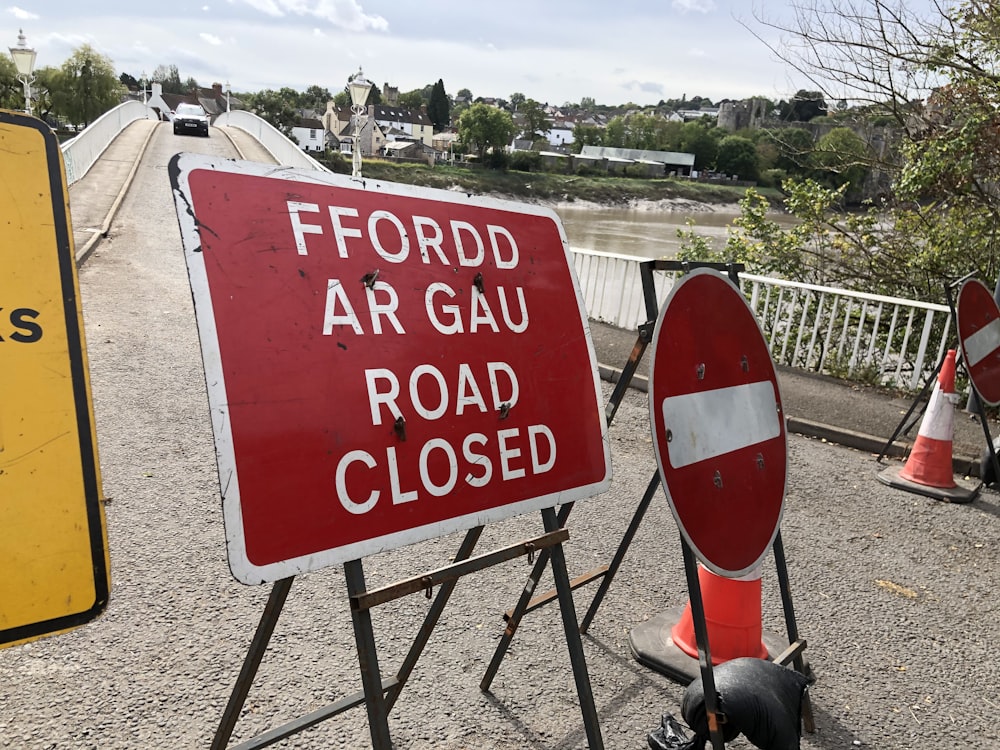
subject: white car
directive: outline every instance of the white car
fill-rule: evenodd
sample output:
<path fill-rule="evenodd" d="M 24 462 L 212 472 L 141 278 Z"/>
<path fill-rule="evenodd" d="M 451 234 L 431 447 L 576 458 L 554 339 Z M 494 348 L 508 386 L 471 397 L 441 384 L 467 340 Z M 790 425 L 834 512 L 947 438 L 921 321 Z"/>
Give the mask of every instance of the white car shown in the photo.
<path fill-rule="evenodd" d="M 187 133 L 209 137 L 209 119 L 204 109 L 200 105 L 183 103 L 177 106 L 173 118 L 173 131 L 175 135 Z"/>

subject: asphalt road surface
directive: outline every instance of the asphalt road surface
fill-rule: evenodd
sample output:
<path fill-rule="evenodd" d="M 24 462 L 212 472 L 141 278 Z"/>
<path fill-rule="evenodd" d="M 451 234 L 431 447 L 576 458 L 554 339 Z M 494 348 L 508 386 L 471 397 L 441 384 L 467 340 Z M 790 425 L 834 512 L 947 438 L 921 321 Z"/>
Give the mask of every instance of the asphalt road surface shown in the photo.
<path fill-rule="evenodd" d="M 112 597 L 103 617 L 70 633 L 0 651 L 0 748 L 206 748 L 216 730 L 270 589 L 240 585 L 228 573 L 212 435 L 191 297 L 167 175 L 166 162 L 179 149 L 235 157 L 218 130 L 208 140 L 174 136 L 160 125 L 111 232 L 80 270 L 112 563 Z M 804 749 L 1000 748 L 1000 631 L 998 550 L 1000 502 L 989 490 L 973 505 L 949 505 L 883 486 L 872 455 L 793 435 L 789 437 L 789 480 L 782 529 L 798 623 L 817 681 L 811 690 L 817 733 L 803 736 Z M 453 599 L 388 721 L 397 748 L 483 749 L 587 747 L 557 606 L 550 606 L 527 615 L 488 695 L 478 687 L 504 626 L 501 615 L 519 595 L 529 568 L 524 558 L 460 580 Z M 677 714 L 685 688 L 635 662 L 627 640 L 633 626 L 687 601 L 678 531 L 664 497 L 656 497 L 583 644 L 606 748 L 640 748 L 665 711 Z M 235 732 L 234 741 L 244 740 L 361 689 L 343 571 L 328 569 L 297 578 Z M 644 393 L 630 392 L 610 429 L 615 477 L 609 493 L 578 503 L 570 517 L 567 556 L 571 577 L 610 560 L 655 467 Z M 374 609 L 373 618 L 383 676 L 392 675 L 430 604 L 417 594 Z M 449 564 L 462 538 L 454 535 L 367 558 L 364 570 L 372 587 Z M 277 745 L 288 748 L 369 748 L 366 713 L 359 707 Z M 542 533 L 541 519 L 533 513 L 488 527 L 477 550 L 491 550 Z M 768 631 L 784 629 L 772 557 L 764 563 L 763 624 Z M 581 617 L 594 592 L 591 585 L 574 592 Z M 729 747 L 750 747 L 741 737 Z"/>

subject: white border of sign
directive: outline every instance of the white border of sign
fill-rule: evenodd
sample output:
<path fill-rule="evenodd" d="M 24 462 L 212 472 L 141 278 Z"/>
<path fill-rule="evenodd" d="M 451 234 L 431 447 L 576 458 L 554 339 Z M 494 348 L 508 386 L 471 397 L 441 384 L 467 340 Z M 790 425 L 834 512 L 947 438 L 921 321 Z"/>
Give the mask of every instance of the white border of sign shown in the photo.
<path fill-rule="evenodd" d="M 610 487 L 612 470 L 609 440 L 593 343 L 578 281 L 562 224 L 555 212 L 547 208 L 441 190 L 274 166 L 187 153 L 176 154 L 170 165 L 172 182 L 177 186 L 174 196 L 198 323 L 215 442 L 229 563 L 234 577 L 249 585 L 270 582 L 460 531 L 533 511 L 576 501 L 605 492 Z M 228 402 L 213 307 L 196 219 L 189 203 L 190 191 L 189 174 L 197 169 L 298 182 L 472 206 L 551 218 L 558 228 L 577 299 L 579 317 L 584 330 L 593 373 L 592 408 L 599 412 L 606 474 L 599 482 L 417 527 L 312 554 L 261 566 L 251 563 L 246 552 L 236 459 L 227 406 Z M 581 393 L 581 409 L 587 406 Z"/>

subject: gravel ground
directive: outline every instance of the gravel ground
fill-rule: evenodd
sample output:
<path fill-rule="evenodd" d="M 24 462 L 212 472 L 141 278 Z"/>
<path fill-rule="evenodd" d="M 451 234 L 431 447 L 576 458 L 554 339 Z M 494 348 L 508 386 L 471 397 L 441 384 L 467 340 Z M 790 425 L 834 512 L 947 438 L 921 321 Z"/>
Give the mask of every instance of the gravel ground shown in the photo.
<path fill-rule="evenodd" d="M 112 560 L 112 598 L 103 617 L 71 633 L 0 651 L 0 748 L 204 748 L 210 744 L 270 589 L 242 586 L 228 574 L 211 429 L 190 294 L 166 172 L 168 157 L 180 148 L 231 156 L 225 139 L 183 140 L 160 128 L 111 233 L 80 271 Z M 882 486 L 872 456 L 815 440 L 789 436 L 790 477 L 782 529 L 798 622 L 817 681 L 811 691 L 818 732 L 803 737 L 802 748 L 995 748 L 1000 746 L 1000 687 L 997 544 L 1000 537 L 1000 501 L 988 491 L 971 505 L 948 505 Z M 477 687 L 503 629 L 502 612 L 516 601 L 529 569 L 524 558 L 463 579 L 389 720 L 392 737 L 399 748 L 583 748 L 586 743 L 557 606 L 527 615 L 488 695 Z M 685 689 L 632 660 L 627 639 L 633 626 L 687 600 L 677 526 L 662 497 L 653 504 L 583 644 L 606 748 L 640 748 L 665 711 L 676 713 Z M 331 568 L 297 578 L 233 738 L 241 741 L 359 690 L 360 681 L 343 572 Z M 615 478 L 609 493 L 577 504 L 570 518 L 567 557 L 571 577 L 610 560 L 655 467 L 644 393 L 630 392 L 610 428 Z M 392 675 L 430 604 L 416 594 L 375 609 L 373 618 L 383 676 Z M 370 588 L 450 563 L 462 536 L 454 535 L 365 559 Z M 285 748 L 369 748 L 366 714 L 360 707 L 276 745 Z M 542 533 L 541 519 L 534 514 L 488 527 L 476 551 L 487 551 Z M 763 626 L 776 632 L 784 628 L 772 559 L 765 559 Z M 587 586 L 574 593 L 581 616 L 595 589 Z M 749 748 L 742 738 L 728 747 Z"/>

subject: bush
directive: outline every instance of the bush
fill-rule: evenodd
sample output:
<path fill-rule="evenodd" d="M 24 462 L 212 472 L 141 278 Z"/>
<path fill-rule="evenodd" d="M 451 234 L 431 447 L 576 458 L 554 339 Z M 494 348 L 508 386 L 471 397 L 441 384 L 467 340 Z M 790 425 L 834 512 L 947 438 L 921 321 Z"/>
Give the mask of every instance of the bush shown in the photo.
<path fill-rule="evenodd" d="M 765 170 L 760 176 L 760 184 L 765 187 L 780 188 L 783 180 L 787 177 L 787 172 L 783 169 L 774 168 Z"/>
<path fill-rule="evenodd" d="M 485 156 L 483 163 L 487 168 L 495 170 L 507 170 L 509 159 L 506 153 L 499 151 L 490 151 Z"/>
<path fill-rule="evenodd" d="M 509 168 L 513 170 L 527 172 L 536 172 L 542 170 L 542 163 L 541 156 L 538 152 L 528 151 L 515 151 L 509 155 Z"/>

